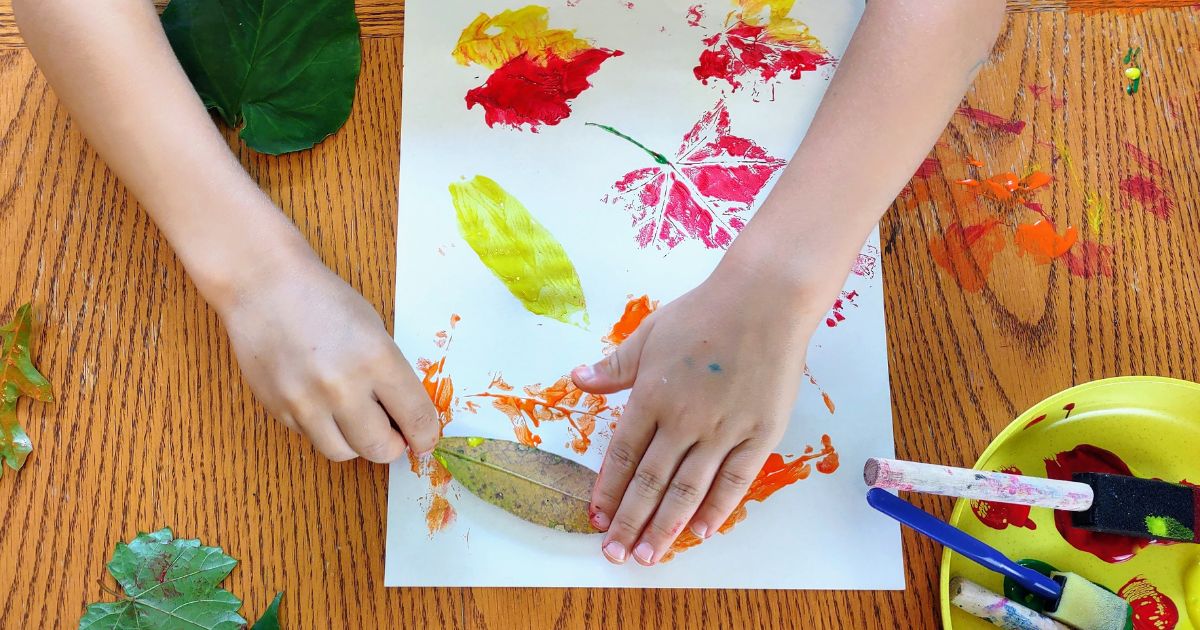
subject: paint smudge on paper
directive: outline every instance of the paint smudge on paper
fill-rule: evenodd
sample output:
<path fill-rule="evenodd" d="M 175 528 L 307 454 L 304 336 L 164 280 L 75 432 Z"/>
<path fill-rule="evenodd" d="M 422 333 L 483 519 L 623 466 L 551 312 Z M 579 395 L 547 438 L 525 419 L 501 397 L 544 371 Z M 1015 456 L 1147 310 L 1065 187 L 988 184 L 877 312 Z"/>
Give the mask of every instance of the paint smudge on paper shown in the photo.
<path fill-rule="evenodd" d="M 858 291 L 842 291 L 839 298 L 835 302 L 825 322 L 828 327 L 835 327 L 847 319 L 843 312 L 849 307 L 859 308 L 855 301 L 859 296 Z"/>
<path fill-rule="evenodd" d="M 764 502 L 776 492 L 810 476 L 814 467 L 819 474 L 830 475 L 837 471 L 839 464 L 838 455 L 828 435 L 822 435 L 820 451 L 814 450 L 812 446 L 808 446 L 802 455 L 788 463 L 780 453 L 771 453 L 738 506 L 716 532 L 725 534 L 746 518 L 748 514 L 746 506 L 749 501 Z M 686 528 L 662 557 L 661 562 L 670 561 L 676 554 L 698 545 L 704 541 Z"/>
<path fill-rule="evenodd" d="M 1135 576 L 1118 590 L 1117 594 L 1130 603 L 1133 610 L 1133 626 L 1135 630 L 1172 630 L 1178 626 L 1180 616 L 1178 608 L 1171 598 L 1163 593 L 1143 576 Z"/>
<path fill-rule="evenodd" d="M 1022 133 L 1026 125 L 1026 121 L 1016 120 L 1010 120 L 989 111 L 964 105 L 957 108 L 956 113 L 984 127 L 1012 135 L 1018 135 Z"/>
<path fill-rule="evenodd" d="M 438 331 L 435 335 L 435 345 L 443 350 L 443 356 L 435 361 L 420 357 L 417 362 L 417 371 L 422 377 L 422 384 L 437 412 L 441 430 L 451 421 L 453 409 L 457 401 L 454 396 L 454 385 L 449 375 L 444 372 L 454 329 L 462 319 L 456 313 L 450 317 L 449 330 Z M 418 501 L 426 512 L 426 524 L 431 536 L 452 524 L 455 518 L 455 510 L 445 496 L 451 479 L 449 472 L 432 456 L 418 458 L 410 450 L 407 455 L 412 473 L 429 480 L 429 492 Z"/>
<path fill-rule="evenodd" d="M 1127 152 L 1143 170 L 1144 174 L 1131 175 L 1120 182 L 1119 188 L 1127 197 L 1126 206 L 1131 201 L 1136 201 L 1149 213 L 1159 219 L 1165 220 L 1170 219 L 1175 207 L 1174 192 L 1168 183 L 1162 182 L 1170 177 L 1162 165 L 1135 145 L 1127 141 L 1123 143 Z"/>
<path fill-rule="evenodd" d="M 990 501 L 972 500 L 970 504 L 972 511 L 981 523 L 993 529 L 1003 530 L 1010 526 L 1015 527 L 1021 527 L 1033 530 L 1037 529 L 1036 524 L 1030 517 L 1031 507 L 1027 506 Z M 1000 470 L 1000 472 L 1016 475 L 1023 475 L 1019 467 L 1009 466 Z"/>
<path fill-rule="evenodd" d="M 514 393 L 514 388 L 506 382 L 500 374 L 496 374 L 486 391 L 469 397 L 491 399 L 493 407 L 503 413 L 511 422 L 518 441 L 528 446 L 537 447 L 543 440 L 532 432 L 544 422 L 566 421 L 572 438 L 568 444 L 576 453 L 584 454 L 591 445 L 591 437 L 598 421 L 610 424 L 618 419 L 622 410 L 620 406 L 609 406 L 607 396 L 585 393 L 576 387 L 569 376 L 562 377 L 549 386 L 538 384 L 524 386 L 521 393 Z"/>
<path fill-rule="evenodd" d="M 521 9 L 504 11 L 494 16 L 481 14 L 464 29 L 452 54 L 460 65 L 478 64 L 494 71 L 484 84 L 469 91 L 465 98 L 468 110 L 481 105 L 488 127 L 499 125 L 536 132 L 541 125 L 556 125 L 571 115 L 570 102 L 591 87 L 590 79 L 605 61 L 624 54 L 620 51 L 594 47 L 591 42 L 578 38 L 572 30 L 549 28 L 549 12 L 545 7 L 530 5 Z"/>
<path fill-rule="evenodd" d="M 929 242 L 929 249 L 936 264 L 953 279 L 968 293 L 978 292 L 985 286 L 995 255 L 1005 247 L 1004 235 L 997 229 L 1001 223 L 995 219 L 990 219 L 981 223 L 964 227 L 958 222 L 949 225 L 943 235 L 934 235 Z"/>
<path fill-rule="evenodd" d="M 753 85 L 755 89 L 775 83 L 783 77 L 793 80 L 800 79 L 803 74 L 834 63 L 835 59 L 810 32 L 806 24 L 788 17 L 795 0 L 734 0 L 735 10 L 727 17 L 724 30 L 702 41 L 705 47 L 694 70 L 695 77 L 706 85 L 711 81 L 724 81 L 735 92 L 746 83 Z"/>
<path fill-rule="evenodd" d="M 873 245 L 868 245 L 857 257 L 851 271 L 855 275 L 865 278 L 874 278 L 876 274 L 876 268 L 880 254 L 878 248 Z"/>
<path fill-rule="evenodd" d="M 444 529 L 453 523 L 456 517 L 456 511 L 450 503 L 443 495 L 437 494 L 431 495 L 431 503 L 426 513 L 426 523 L 429 534 L 432 535 Z"/>
<path fill-rule="evenodd" d="M 1074 227 L 1068 227 L 1064 234 L 1060 236 L 1055 229 L 1053 223 L 1047 220 L 1042 220 L 1031 224 L 1022 224 L 1018 226 L 1014 238 L 1014 242 L 1020 252 L 1024 255 L 1028 255 L 1036 264 L 1043 265 L 1049 264 L 1053 259 L 1066 255 L 1074 245 L 1078 237 L 1078 230 Z"/>
<path fill-rule="evenodd" d="M 687 13 L 687 24 L 692 27 L 698 27 L 701 21 L 705 16 L 705 11 L 702 5 L 696 4 L 688 8 Z"/>
<path fill-rule="evenodd" d="M 483 263 L 530 312 L 566 323 L 587 323 L 586 303 L 579 278 L 574 266 L 563 247 L 547 229 L 543 227 L 521 203 L 491 179 L 478 174 L 472 181 L 452 183 L 449 187 L 461 234 Z"/>
<path fill-rule="evenodd" d="M 806 364 L 804 371 L 805 377 L 809 380 L 810 384 L 817 388 L 821 395 L 823 402 L 830 414 L 835 414 L 836 410 L 836 406 L 834 401 L 830 395 L 824 390 L 823 390 L 807 365 Z"/>
<path fill-rule="evenodd" d="M 785 160 L 771 156 L 756 142 L 730 134 L 731 120 L 724 101 L 718 101 L 714 108 L 704 114 L 685 136 L 673 160 L 612 127 L 587 123 L 622 139 L 643 151 L 656 165 L 629 172 L 615 184 L 611 203 L 621 203 L 632 214 L 638 246 L 671 249 L 687 239 L 697 240 L 709 249 L 725 249 L 745 225 L 753 206 L 770 181 L 786 164 Z"/>
<path fill-rule="evenodd" d="M 610 353 L 633 334 L 646 318 L 658 308 L 658 301 L 650 299 L 646 294 L 638 298 L 631 298 L 626 305 L 621 317 L 612 327 L 610 332 L 601 339 L 607 345 L 606 354 Z"/>

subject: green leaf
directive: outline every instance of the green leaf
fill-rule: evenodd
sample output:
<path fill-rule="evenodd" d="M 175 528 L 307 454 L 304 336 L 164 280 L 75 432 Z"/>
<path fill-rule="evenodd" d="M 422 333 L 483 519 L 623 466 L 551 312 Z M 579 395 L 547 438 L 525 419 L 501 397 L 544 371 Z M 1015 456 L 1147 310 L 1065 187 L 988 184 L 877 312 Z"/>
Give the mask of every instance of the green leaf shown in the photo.
<path fill-rule="evenodd" d="M 434 457 L 448 470 L 455 481 L 485 501 L 528 521 L 551 528 L 578 533 L 596 533 L 589 521 L 588 509 L 591 491 L 597 476 L 595 472 L 572 460 L 549 452 L 504 440 L 459 437 L 442 439 L 435 448 Z"/>
<path fill-rule="evenodd" d="M 172 0 L 162 15 L 162 23 L 176 55 L 207 107 L 215 109 L 231 127 L 244 122 L 240 137 L 254 150 L 273 155 L 310 148 L 343 126 L 350 113 L 361 62 L 361 47 L 354 0 Z"/>
<path fill-rule="evenodd" d="M 278 610 L 284 592 L 280 591 L 275 597 L 264 613 L 252 627 L 251 630 L 279 630 L 279 625 Z"/>
<path fill-rule="evenodd" d="M 43 402 L 53 402 L 52 385 L 34 366 L 30 354 L 30 347 L 33 328 L 32 308 L 28 303 L 18 308 L 13 321 L 0 328 L 0 459 L 14 470 L 20 470 L 32 448 L 32 443 L 18 421 L 16 414 L 19 397 L 24 396 Z M 0 476 L 4 467 L 0 464 Z"/>
<path fill-rule="evenodd" d="M 550 232 L 537 221 L 522 203 L 489 178 L 478 174 L 472 181 L 450 184 L 449 190 L 456 210 L 460 233 L 487 267 L 530 312 L 573 324 L 573 316 L 581 313 L 585 324 L 587 320 L 585 299 L 578 274 L 566 251 Z"/>
<path fill-rule="evenodd" d="M 237 612 L 241 605 L 240 598 L 216 586 L 231 572 L 237 561 L 225 554 L 221 548 L 202 546 L 198 540 L 174 540 L 170 529 L 166 528 L 153 533 L 141 534 L 129 544 L 118 543 L 107 568 L 123 589 L 125 599 L 119 602 L 90 604 L 79 624 L 80 630 L 124 629 L 161 630 L 191 629 L 214 630 L 241 630 L 247 622 Z"/>

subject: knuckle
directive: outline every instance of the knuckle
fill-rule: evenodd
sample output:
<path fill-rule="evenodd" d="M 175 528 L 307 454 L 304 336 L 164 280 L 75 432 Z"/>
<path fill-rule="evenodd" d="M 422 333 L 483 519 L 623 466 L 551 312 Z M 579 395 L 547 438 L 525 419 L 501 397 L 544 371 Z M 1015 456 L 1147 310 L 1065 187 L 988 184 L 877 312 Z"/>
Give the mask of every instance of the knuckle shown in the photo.
<path fill-rule="evenodd" d="M 616 536 L 627 535 L 631 537 L 635 535 L 641 531 L 643 523 L 633 518 L 626 514 L 618 514 L 614 520 L 610 532 L 616 530 Z"/>
<path fill-rule="evenodd" d="M 604 360 L 606 365 L 606 369 L 612 374 L 618 377 L 623 376 L 621 357 L 621 351 L 610 353 Z"/>
<path fill-rule="evenodd" d="M 368 444 L 360 450 L 360 454 L 367 459 L 375 463 L 388 463 L 394 460 L 401 455 L 394 442 L 386 441 L 377 441 Z"/>
<path fill-rule="evenodd" d="M 651 522 L 647 528 L 647 532 L 648 536 L 658 540 L 671 540 L 675 538 L 677 534 L 677 530 L 673 530 L 657 519 Z"/>
<path fill-rule="evenodd" d="M 664 483 L 661 475 L 654 471 L 648 469 L 638 470 L 635 476 L 635 488 L 639 495 L 648 499 L 655 499 L 660 496 L 664 488 Z"/>
<path fill-rule="evenodd" d="M 725 485 L 738 489 L 750 486 L 752 478 L 740 469 L 728 467 L 724 467 L 719 474 L 720 481 Z"/>
<path fill-rule="evenodd" d="M 623 442 L 614 442 L 610 446 L 607 452 L 606 463 L 616 470 L 624 471 L 633 468 L 638 462 L 633 449 L 627 444 Z"/>
<path fill-rule="evenodd" d="M 702 497 L 701 490 L 699 486 L 687 480 L 682 480 L 676 479 L 671 482 L 669 489 L 669 494 L 679 502 L 687 504 L 694 504 L 699 502 Z"/>

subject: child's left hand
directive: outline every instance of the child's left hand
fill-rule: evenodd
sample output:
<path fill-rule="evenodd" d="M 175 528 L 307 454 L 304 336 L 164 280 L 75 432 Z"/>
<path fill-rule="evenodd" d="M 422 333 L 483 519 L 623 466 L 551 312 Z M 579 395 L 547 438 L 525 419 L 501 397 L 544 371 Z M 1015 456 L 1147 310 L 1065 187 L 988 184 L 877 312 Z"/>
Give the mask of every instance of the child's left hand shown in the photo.
<path fill-rule="evenodd" d="M 729 258 L 700 286 L 653 313 L 613 354 L 593 366 L 576 368 L 571 376 L 579 388 L 592 393 L 610 393 L 632 387 L 629 401 L 608 449 L 591 498 L 592 525 L 607 533 L 601 547 L 608 560 L 623 564 L 630 555 L 647 567 L 659 561 L 686 525 L 701 539 L 713 535 L 737 506 L 768 455 L 782 437 L 802 380 L 809 337 L 829 305 L 785 290 L 760 270 L 729 264 Z"/>

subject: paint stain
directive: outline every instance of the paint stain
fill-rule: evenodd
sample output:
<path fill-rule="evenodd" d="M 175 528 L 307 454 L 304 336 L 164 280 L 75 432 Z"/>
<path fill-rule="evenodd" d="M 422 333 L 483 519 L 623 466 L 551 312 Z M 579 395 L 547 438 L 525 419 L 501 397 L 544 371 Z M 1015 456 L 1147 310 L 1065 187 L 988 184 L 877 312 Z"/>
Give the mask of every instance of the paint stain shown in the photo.
<path fill-rule="evenodd" d="M 1037 530 L 1036 524 L 1030 517 L 1031 507 L 992 501 L 972 500 L 970 504 L 972 511 L 981 523 L 992 529 L 1003 530 L 1010 526 Z M 1019 468 L 1014 466 L 1009 466 L 1000 470 L 1000 472 L 1017 475 L 1023 474 Z"/>
<path fill-rule="evenodd" d="M 1049 264 L 1053 260 L 1067 254 L 1075 244 L 1079 234 L 1075 227 L 1068 227 L 1063 235 L 1059 235 L 1050 221 L 1043 220 L 1030 224 L 1022 224 L 1018 226 L 1014 238 L 1014 243 L 1022 254 L 1030 257 L 1034 263 L 1041 265 Z"/>
<path fill-rule="evenodd" d="M 858 304 L 854 301 L 860 296 L 855 289 L 851 291 L 842 291 L 839 298 L 835 302 L 825 322 L 828 327 L 832 328 L 837 326 L 847 319 L 843 312 L 849 307 L 857 308 Z"/>
<path fill-rule="evenodd" d="M 942 170 L 941 162 L 937 156 L 933 155 L 925 158 L 914 174 L 915 178 L 927 179 L 941 174 Z"/>
<path fill-rule="evenodd" d="M 443 530 L 452 524 L 456 517 L 456 511 L 447 499 L 443 496 L 439 494 L 432 495 L 430 506 L 426 513 L 426 523 L 428 531 L 431 536 Z"/>
<path fill-rule="evenodd" d="M 1025 425 L 1024 429 L 1028 429 L 1041 423 L 1047 418 L 1047 414 L 1043 414 L 1036 417 L 1030 421 Z"/>
<path fill-rule="evenodd" d="M 722 367 L 717 363 L 710 363 L 708 366 L 708 370 L 712 373 L 718 373 L 722 371 Z"/>
<path fill-rule="evenodd" d="M 771 453 L 738 506 L 716 532 L 726 534 L 749 515 L 746 506 L 749 501 L 764 502 L 778 491 L 797 482 L 809 478 L 814 467 L 819 474 L 830 475 L 837 471 L 840 465 L 837 453 L 828 435 L 823 435 L 821 441 L 821 450 L 816 450 L 809 446 L 802 455 L 788 462 L 781 453 Z M 661 562 L 672 560 L 676 554 L 698 545 L 704 541 L 686 528 L 664 555 Z"/>
<path fill-rule="evenodd" d="M 851 271 L 855 275 L 861 277 L 870 279 L 875 277 L 876 273 L 876 269 L 880 253 L 878 248 L 873 245 L 868 245 L 863 252 L 858 255 Z"/>
<path fill-rule="evenodd" d="M 630 337 L 647 317 L 658 308 L 658 301 L 651 300 L 647 295 L 629 300 L 620 319 L 613 325 L 610 332 L 601 339 L 610 347 L 605 350 L 610 352 Z"/>
<path fill-rule="evenodd" d="M 606 60 L 623 55 L 621 51 L 593 47 L 591 43 L 575 36 L 574 31 L 549 28 L 549 12 L 545 7 L 531 5 L 521 9 L 502 12 L 493 17 L 481 14 L 463 30 L 452 56 L 462 65 L 478 64 L 494 71 L 484 84 L 469 91 L 465 99 L 468 109 L 481 105 L 489 128 L 498 125 L 537 132 L 541 125 L 557 125 L 572 114 L 570 102 L 591 87 L 590 78 Z"/>
<path fill-rule="evenodd" d="M 740 7 L 727 18 L 725 30 L 704 40 L 705 49 L 701 54 L 694 72 L 695 77 L 707 86 L 711 82 L 724 82 L 735 92 L 748 83 L 757 89 L 770 84 L 784 77 L 794 80 L 800 79 L 803 74 L 834 63 L 835 59 L 810 32 L 806 24 L 787 16 L 795 0 L 735 0 L 733 5 Z"/>
<path fill-rule="evenodd" d="M 1074 250 L 1070 252 L 1064 257 L 1069 273 L 1074 276 L 1087 279 L 1101 277 L 1110 277 L 1114 276 L 1113 257 L 1113 250 L 1111 246 L 1102 244 L 1092 241 L 1084 241 Z"/>
<path fill-rule="evenodd" d="M 1174 202 L 1157 182 L 1141 175 L 1135 175 L 1123 179 L 1119 185 L 1119 189 L 1131 199 L 1141 204 L 1144 210 L 1159 219 L 1166 220 L 1170 218 L 1174 210 Z"/>
<path fill-rule="evenodd" d="M 996 201 L 1003 202 L 1018 201 L 1042 214 L 1040 207 L 1032 206 L 1026 199 L 1028 194 L 1049 184 L 1053 180 L 1050 175 L 1041 171 L 1033 170 L 1026 176 L 1019 178 L 1012 172 L 1003 172 L 981 180 L 973 178 L 960 179 L 955 183 L 974 190 L 978 194 Z"/>
<path fill-rule="evenodd" d="M 1118 590 L 1117 594 L 1130 603 L 1133 610 L 1133 630 L 1172 630 L 1178 626 L 1180 616 L 1178 608 L 1170 597 L 1163 593 L 1143 576 L 1135 576 Z"/>
<path fill-rule="evenodd" d="M 804 371 L 805 377 L 809 380 L 810 384 L 817 388 L 821 395 L 823 402 L 830 414 L 835 414 L 836 410 L 835 402 L 829 394 L 821 388 L 818 382 L 812 374 L 812 373 L 806 364 Z"/>
<path fill-rule="evenodd" d="M 452 413 L 457 401 L 454 396 L 454 385 L 449 375 L 444 372 L 454 331 L 461 319 L 460 315 L 452 314 L 449 329 L 437 332 L 434 337 L 436 345 L 443 350 L 443 356 L 435 362 L 421 357 L 417 362 L 417 369 L 422 377 L 422 385 L 434 405 L 442 430 L 452 419 Z M 429 491 L 422 500 L 425 506 L 427 526 L 431 535 L 450 525 L 455 517 L 454 509 L 445 496 L 451 480 L 451 474 L 433 457 L 417 458 L 410 450 L 407 454 L 412 472 L 418 476 L 428 479 Z"/>
<path fill-rule="evenodd" d="M 1047 95 L 1048 86 L 1029 84 L 1028 87 L 1033 96 L 1035 101 L 1041 101 L 1044 95 L 1048 96 L 1048 100 L 1051 106 L 1051 111 L 1057 111 L 1065 106 L 1065 99 L 1061 97 L 1053 95 Z"/>
<path fill-rule="evenodd" d="M 567 445 L 578 454 L 586 453 L 592 442 L 591 437 L 596 427 L 597 419 L 609 424 L 618 419 L 622 410 L 619 406 L 610 406 L 606 396 L 586 393 L 576 387 L 569 376 L 562 377 L 549 386 L 534 384 L 523 387 L 521 391 L 514 393 L 514 388 L 506 382 L 500 374 L 496 374 L 486 391 L 468 397 L 490 399 L 493 407 L 501 412 L 510 420 L 517 440 L 527 446 L 536 447 L 542 443 L 541 438 L 532 432 L 544 422 L 566 421 L 571 438 Z"/>
<path fill-rule="evenodd" d="M 980 125 L 1006 134 L 1017 135 L 1022 133 L 1026 125 L 1026 121 L 1016 120 L 1010 120 L 989 111 L 964 105 L 957 108 L 956 113 Z"/>
<path fill-rule="evenodd" d="M 702 5 L 696 4 L 688 8 L 687 13 L 687 24 L 692 27 L 698 27 L 705 16 L 705 12 Z"/>
<path fill-rule="evenodd" d="M 955 281 L 965 291 L 969 293 L 979 292 L 985 285 L 990 272 L 993 259 L 1005 246 L 1003 234 L 997 229 L 1001 223 L 995 219 L 990 219 L 981 223 L 964 227 L 959 223 L 953 223 L 946 228 L 945 234 L 931 237 L 929 248 L 935 263 Z"/>
<path fill-rule="evenodd" d="M 1085 13 L 1110 12 L 1121 13 L 1128 15 L 1138 14 L 1150 8 L 1157 8 L 1169 6 L 1185 7 L 1194 5 L 1194 0 L 1067 0 L 1068 9 L 1072 12 Z"/>

